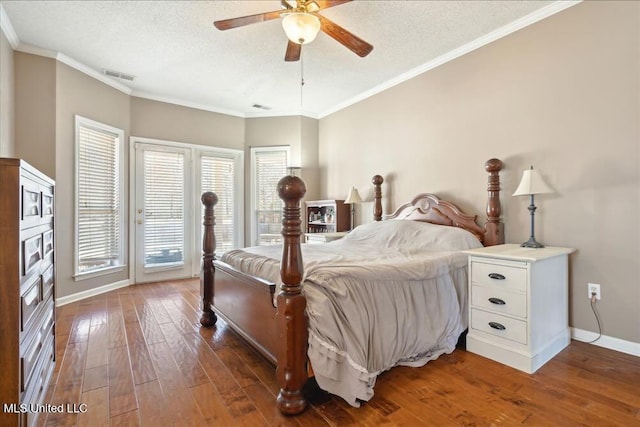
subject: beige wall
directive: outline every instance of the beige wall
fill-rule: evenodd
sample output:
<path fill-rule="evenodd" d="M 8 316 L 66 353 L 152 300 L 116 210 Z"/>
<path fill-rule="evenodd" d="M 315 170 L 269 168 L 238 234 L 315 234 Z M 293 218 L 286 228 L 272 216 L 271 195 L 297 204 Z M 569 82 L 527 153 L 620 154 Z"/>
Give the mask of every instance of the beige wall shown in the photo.
<path fill-rule="evenodd" d="M 131 97 L 131 135 L 133 136 L 209 146 L 242 150 L 244 146 L 244 119 L 227 115 L 135 97 Z"/>
<path fill-rule="evenodd" d="M 0 157 L 14 157 L 15 147 L 15 143 L 14 120 L 15 116 L 14 105 L 15 94 L 14 87 L 14 53 L 10 44 L 3 31 L 0 30 Z"/>
<path fill-rule="evenodd" d="M 19 52 L 14 52 L 14 59 L 15 121 L 15 156 L 25 160 L 44 173 L 55 179 L 56 166 L 55 161 L 56 113 L 56 60 Z"/>
<path fill-rule="evenodd" d="M 56 211 L 56 241 L 57 298 L 126 280 L 129 276 L 128 267 L 122 271 L 89 279 L 73 281 L 75 244 L 74 238 L 75 172 L 75 114 L 124 130 L 125 140 L 129 135 L 129 126 L 130 107 L 129 96 L 60 62 L 56 62 L 57 66 L 55 107 L 56 119 L 56 135 L 55 150 L 57 202 Z M 122 201 L 125 212 L 128 212 L 128 179 L 125 177 L 125 187 Z M 127 233 L 125 229 L 125 261 L 127 258 Z M 128 159 L 128 151 L 125 147 L 124 154 L 126 163 Z"/>
<path fill-rule="evenodd" d="M 322 193 L 331 198 L 343 195 L 345 186 L 353 183 L 360 188 L 371 188 L 370 179 L 375 172 L 384 175 L 385 213 L 420 192 L 434 192 L 482 215 L 486 201 L 486 176 L 482 163 L 492 157 L 501 158 L 507 166 L 502 174 L 502 196 L 507 242 L 524 242 L 529 236 L 527 197 L 512 197 L 523 170 L 531 164 L 540 170 L 557 194 L 536 197 L 536 237 L 544 244 L 577 248 L 571 259 L 570 294 L 570 325 L 585 330 L 598 331 L 587 297 L 587 282 L 602 284 L 602 299 L 597 305 L 605 335 L 640 343 L 640 229 L 638 219 L 640 208 L 640 95 L 640 2 L 584 2 L 337 113 L 320 120 L 320 158 Z M 370 203 L 360 213 L 359 222 L 372 220 Z"/>

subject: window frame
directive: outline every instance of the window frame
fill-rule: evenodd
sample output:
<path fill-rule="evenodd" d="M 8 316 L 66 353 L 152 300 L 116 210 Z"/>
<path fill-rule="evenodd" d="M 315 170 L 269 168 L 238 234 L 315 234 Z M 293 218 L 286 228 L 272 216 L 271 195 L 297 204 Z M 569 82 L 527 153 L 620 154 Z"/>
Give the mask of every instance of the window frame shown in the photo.
<path fill-rule="evenodd" d="M 124 162 L 125 138 L 124 130 L 78 115 L 74 115 L 74 129 L 75 133 L 74 140 L 74 219 L 74 273 L 73 277 L 75 281 L 87 279 L 125 270 L 126 266 L 124 253 L 126 230 L 126 200 L 124 196 L 126 169 Z M 79 204 L 80 200 L 80 132 L 81 128 L 88 128 L 100 132 L 108 133 L 117 137 L 116 147 L 116 162 L 118 169 L 115 174 L 118 197 L 120 201 L 118 212 L 119 232 L 117 238 L 118 258 L 109 265 L 87 271 L 80 271 L 80 232 L 79 228 L 80 210 Z"/>

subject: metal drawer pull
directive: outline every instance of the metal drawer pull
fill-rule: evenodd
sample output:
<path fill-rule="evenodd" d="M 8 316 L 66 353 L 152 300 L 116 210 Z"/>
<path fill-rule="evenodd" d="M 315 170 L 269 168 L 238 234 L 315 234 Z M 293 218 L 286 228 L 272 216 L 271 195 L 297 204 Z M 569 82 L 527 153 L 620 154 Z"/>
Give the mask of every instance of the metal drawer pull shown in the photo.
<path fill-rule="evenodd" d="M 488 301 L 494 304 L 499 305 L 504 305 L 506 304 L 504 300 L 498 298 L 492 297 L 488 299 Z"/>
<path fill-rule="evenodd" d="M 501 274 L 497 273 L 489 273 L 488 276 L 489 278 L 499 280 L 504 280 L 505 278 L 505 276 Z"/>
<path fill-rule="evenodd" d="M 506 328 L 505 326 L 499 323 L 495 322 L 489 322 L 489 326 L 492 328 L 499 330 L 505 330 Z"/>

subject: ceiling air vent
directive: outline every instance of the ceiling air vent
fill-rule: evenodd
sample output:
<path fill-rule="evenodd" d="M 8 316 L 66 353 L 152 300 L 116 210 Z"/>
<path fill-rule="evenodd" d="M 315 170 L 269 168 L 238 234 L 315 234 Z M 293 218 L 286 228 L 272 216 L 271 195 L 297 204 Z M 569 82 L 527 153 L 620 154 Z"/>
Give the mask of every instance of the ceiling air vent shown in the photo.
<path fill-rule="evenodd" d="M 271 107 L 265 106 L 266 105 L 257 104 L 257 103 L 252 105 L 253 108 L 264 110 L 271 110 Z"/>
<path fill-rule="evenodd" d="M 130 81 L 134 81 L 135 77 L 135 76 L 116 71 L 112 70 L 104 69 L 102 69 L 102 73 L 108 76 L 117 78 Z"/>

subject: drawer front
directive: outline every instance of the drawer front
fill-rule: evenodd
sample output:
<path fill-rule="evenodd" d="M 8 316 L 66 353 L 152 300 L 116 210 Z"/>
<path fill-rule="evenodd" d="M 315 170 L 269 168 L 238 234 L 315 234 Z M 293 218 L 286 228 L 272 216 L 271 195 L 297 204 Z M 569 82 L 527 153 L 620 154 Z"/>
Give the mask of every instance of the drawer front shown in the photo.
<path fill-rule="evenodd" d="M 43 299 L 45 299 L 52 293 L 54 282 L 54 265 L 52 264 L 43 272 L 42 277 Z"/>
<path fill-rule="evenodd" d="M 42 214 L 42 195 L 40 187 L 37 183 L 23 177 L 22 182 L 22 194 L 21 215 L 21 219 L 25 224 L 38 223 Z"/>
<path fill-rule="evenodd" d="M 481 262 L 473 260 L 471 264 L 472 283 L 478 285 L 484 285 L 497 287 L 525 292 L 527 288 L 527 269 L 503 265 Z"/>
<path fill-rule="evenodd" d="M 54 204 L 53 187 L 44 187 L 41 195 L 42 199 L 42 218 L 52 217 L 54 214 Z"/>
<path fill-rule="evenodd" d="M 471 305 L 498 313 L 503 313 L 525 318 L 527 317 L 527 299 L 525 293 L 508 291 L 500 288 L 484 286 L 473 286 L 472 287 Z"/>
<path fill-rule="evenodd" d="M 324 243 L 327 241 L 325 237 L 321 235 L 315 236 L 311 235 L 307 235 L 306 238 L 306 242 L 309 243 L 313 244 Z"/>
<path fill-rule="evenodd" d="M 43 238 L 41 234 L 38 234 L 27 239 L 22 242 L 22 258 L 23 262 L 22 271 L 23 276 L 27 275 L 37 267 L 39 267 L 39 263 L 43 258 L 43 245 L 42 247 Z"/>
<path fill-rule="evenodd" d="M 525 345 L 527 344 L 527 322 L 511 318 L 482 310 L 471 309 L 471 328 L 480 331 Z"/>
<path fill-rule="evenodd" d="M 42 369 L 42 365 L 47 363 L 43 359 L 47 360 L 52 359 L 51 355 L 53 343 L 53 304 L 51 300 L 50 309 L 44 321 L 37 332 L 32 341 L 22 356 L 20 361 L 21 373 L 20 377 L 21 381 L 21 391 L 25 391 L 32 382 L 39 382 L 40 373 L 35 373 L 36 368 Z M 32 381 L 32 377 L 37 379 Z"/>
<path fill-rule="evenodd" d="M 26 291 L 21 295 L 20 300 L 21 307 L 20 314 L 20 320 L 21 332 L 27 330 L 35 314 L 39 304 L 43 301 L 42 283 L 41 276 L 34 276 L 34 280 L 26 287 Z"/>
<path fill-rule="evenodd" d="M 54 246 L 54 235 L 53 230 L 48 230 L 50 231 L 47 231 L 42 234 L 43 242 L 43 257 L 47 257 L 53 252 Z"/>

